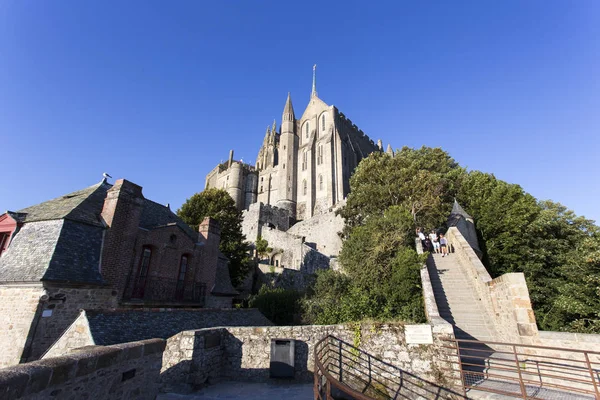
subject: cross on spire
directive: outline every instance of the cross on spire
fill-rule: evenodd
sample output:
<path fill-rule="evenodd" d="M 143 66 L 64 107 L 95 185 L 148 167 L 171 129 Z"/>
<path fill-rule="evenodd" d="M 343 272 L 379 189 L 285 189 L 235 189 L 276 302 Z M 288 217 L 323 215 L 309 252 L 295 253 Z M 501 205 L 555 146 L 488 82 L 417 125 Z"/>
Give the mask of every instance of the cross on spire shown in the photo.
<path fill-rule="evenodd" d="M 314 64 L 313 67 L 313 75 L 312 90 L 311 97 L 318 97 L 316 89 L 316 64 Z"/>

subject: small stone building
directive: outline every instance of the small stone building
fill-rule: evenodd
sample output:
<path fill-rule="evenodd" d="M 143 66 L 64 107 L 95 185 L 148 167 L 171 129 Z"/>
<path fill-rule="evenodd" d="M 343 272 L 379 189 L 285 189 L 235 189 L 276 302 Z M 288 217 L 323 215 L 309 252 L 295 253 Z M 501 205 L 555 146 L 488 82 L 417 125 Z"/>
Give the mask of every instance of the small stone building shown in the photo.
<path fill-rule="evenodd" d="M 220 229 L 217 222 L 208 218 L 200 225 L 199 232 L 195 232 L 168 208 L 143 197 L 141 186 L 122 179 L 111 185 L 105 179 L 95 185 L 19 211 L 0 214 L 0 294 L 2 301 L 0 316 L 0 367 L 38 359 L 56 341 L 78 316 L 80 309 L 108 309 L 118 307 L 182 307 L 231 307 L 232 298 L 237 294 L 230 282 L 227 260 L 219 251 Z"/>

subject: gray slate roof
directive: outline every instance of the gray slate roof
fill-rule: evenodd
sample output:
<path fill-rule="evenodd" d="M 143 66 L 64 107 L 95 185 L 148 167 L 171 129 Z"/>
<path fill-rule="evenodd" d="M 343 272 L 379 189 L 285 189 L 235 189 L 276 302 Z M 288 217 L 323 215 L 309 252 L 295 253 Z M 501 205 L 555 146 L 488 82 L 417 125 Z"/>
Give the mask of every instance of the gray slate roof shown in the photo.
<path fill-rule="evenodd" d="M 102 246 L 102 233 L 105 227 L 100 218 L 107 192 L 112 186 L 104 180 L 95 185 L 15 212 L 7 212 L 11 217 L 23 224 L 12 240 L 10 246 L 0 259 L 0 282 L 63 281 L 93 284 L 105 284 L 99 271 L 100 254 Z M 198 234 L 167 207 L 144 198 L 142 214 L 140 220 L 140 227 L 147 229 L 154 229 L 174 224 L 178 226 L 196 242 Z"/>
<path fill-rule="evenodd" d="M 112 186 L 104 181 L 89 187 L 33 206 L 20 210 L 16 213 L 11 213 L 11 216 L 17 215 L 16 219 L 21 222 L 28 223 L 28 222 L 54 220 L 59 219 L 68 219 L 98 226 L 103 226 L 99 218 L 107 192 Z"/>
<path fill-rule="evenodd" d="M 117 310 L 113 311 L 107 310 L 85 310 L 91 334 L 96 345 L 107 345 L 156 338 L 166 339 L 182 331 L 214 327 L 237 326 L 270 326 L 274 324 L 256 309 L 203 309 L 191 310 Z"/>
<path fill-rule="evenodd" d="M 181 228 L 187 235 L 191 237 L 194 241 L 198 241 L 198 233 L 196 232 L 167 207 L 151 200 L 145 199 L 142 213 L 140 221 L 140 227 L 147 229 L 154 229 L 174 224 Z"/>
<path fill-rule="evenodd" d="M 472 219 L 472 218 L 459 204 L 455 198 L 452 210 L 450 214 L 450 218 L 452 218 L 452 216 L 461 217 Z"/>

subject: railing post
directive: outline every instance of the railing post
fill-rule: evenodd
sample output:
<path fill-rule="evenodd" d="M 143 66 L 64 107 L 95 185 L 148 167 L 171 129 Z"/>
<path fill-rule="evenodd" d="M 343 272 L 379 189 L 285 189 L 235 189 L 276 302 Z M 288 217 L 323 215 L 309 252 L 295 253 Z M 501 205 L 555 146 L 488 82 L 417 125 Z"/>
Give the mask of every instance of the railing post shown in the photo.
<path fill-rule="evenodd" d="M 522 398 L 526 400 L 527 398 L 527 394 L 525 385 L 522 378 L 521 370 L 516 350 L 516 346 L 514 345 L 513 344 L 512 348 L 516 363 L 519 380 L 521 390 Z"/>
<path fill-rule="evenodd" d="M 367 353 L 368 359 L 368 369 L 369 377 L 368 384 L 370 385 L 372 381 L 372 372 L 371 359 L 371 355 Z"/>
<path fill-rule="evenodd" d="M 340 340 L 338 340 L 338 353 L 339 371 L 339 381 L 342 382 L 343 382 L 342 375 L 342 366 L 343 368 L 342 359 L 342 341 Z"/>
<path fill-rule="evenodd" d="M 460 374 L 460 380 L 463 393 L 463 394 L 466 399 L 466 378 L 464 375 L 462 365 L 462 361 L 460 351 L 460 345 L 458 339 L 455 338 L 454 341 L 455 341 L 458 359 L 459 370 Z"/>
<path fill-rule="evenodd" d="M 594 388 L 595 394 L 596 399 L 600 399 L 600 394 L 596 381 L 595 377 L 594 372 L 591 365 L 588 354 L 587 352 L 584 352 L 584 357 L 585 355 L 586 362 Z"/>

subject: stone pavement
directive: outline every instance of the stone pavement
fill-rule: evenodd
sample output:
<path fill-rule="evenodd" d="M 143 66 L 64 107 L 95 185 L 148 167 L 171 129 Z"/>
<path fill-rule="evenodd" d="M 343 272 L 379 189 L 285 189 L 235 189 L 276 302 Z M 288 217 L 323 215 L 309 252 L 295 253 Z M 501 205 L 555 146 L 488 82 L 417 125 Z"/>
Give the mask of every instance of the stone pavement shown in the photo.
<path fill-rule="evenodd" d="M 209 386 L 191 394 L 184 394 L 164 393 L 157 395 L 157 400 L 209 400 L 238 399 L 253 400 L 274 399 L 297 400 L 311 400 L 314 398 L 313 389 L 313 384 L 275 383 L 257 383 L 235 382 L 222 382 L 217 384 Z"/>

